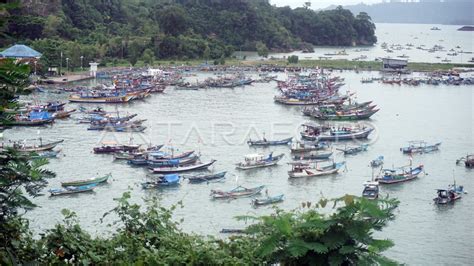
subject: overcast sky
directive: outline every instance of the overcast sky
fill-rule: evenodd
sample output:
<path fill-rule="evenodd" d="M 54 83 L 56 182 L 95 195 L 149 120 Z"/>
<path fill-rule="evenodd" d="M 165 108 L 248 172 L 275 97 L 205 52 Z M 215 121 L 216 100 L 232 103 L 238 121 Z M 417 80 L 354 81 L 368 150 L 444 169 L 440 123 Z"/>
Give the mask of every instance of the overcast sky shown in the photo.
<path fill-rule="evenodd" d="M 331 5 L 348 5 L 355 4 L 363 2 L 367 4 L 380 2 L 383 0 L 327 0 L 311 0 L 311 5 L 313 9 L 325 8 Z M 270 3 L 279 6 L 285 6 L 298 7 L 303 6 L 304 3 L 308 1 L 309 0 L 270 0 Z"/>

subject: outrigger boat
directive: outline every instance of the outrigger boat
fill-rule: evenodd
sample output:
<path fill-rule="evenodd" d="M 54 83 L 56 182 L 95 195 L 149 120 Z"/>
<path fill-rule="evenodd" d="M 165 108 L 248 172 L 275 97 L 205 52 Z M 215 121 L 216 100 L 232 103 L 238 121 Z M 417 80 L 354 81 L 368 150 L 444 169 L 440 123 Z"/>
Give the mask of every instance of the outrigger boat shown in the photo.
<path fill-rule="evenodd" d="M 198 170 L 202 170 L 206 169 L 216 162 L 216 160 L 211 160 L 210 162 L 206 163 L 199 163 L 191 165 L 180 167 L 166 167 L 152 168 L 151 170 L 153 173 L 160 174 L 177 173 L 191 171 Z"/>
<path fill-rule="evenodd" d="M 211 197 L 214 199 L 227 199 L 231 198 L 250 197 L 259 194 L 263 189 L 265 187 L 264 185 L 252 188 L 246 188 L 242 186 L 239 186 L 229 191 L 215 190 L 211 190 Z"/>
<path fill-rule="evenodd" d="M 236 163 L 236 168 L 238 169 L 245 170 L 257 168 L 273 166 L 275 165 L 283 158 L 284 154 L 276 155 L 278 156 L 273 156 L 273 152 L 272 152 L 265 158 L 263 154 L 249 154 L 245 156 L 244 161 L 237 164 Z"/>
<path fill-rule="evenodd" d="M 428 145 L 425 141 L 409 141 L 409 146 L 400 148 L 400 150 L 404 153 L 408 154 L 415 153 L 427 153 L 439 150 L 439 146 L 441 145 L 441 142 L 432 145 Z"/>
<path fill-rule="evenodd" d="M 284 201 L 283 200 L 284 194 L 279 194 L 281 195 L 272 196 L 268 196 L 265 198 L 259 198 L 252 200 L 252 205 L 257 206 L 267 205 L 276 203 Z"/>
<path fill-rule="evenodd" d="M 39 138 L 40 144 L 38 145 L 26 145 L 26 144 L 19 141 L 15 141 L 12 146 L 6 146 L 2 144 L 2 148 L 8 147 L 13 149 L 19 152 L 39 152 L 46 151 L 54 149 L 57 145 L 63 142 L 64 142 L 64 140 L 60 140 L 44 144 L 43 143 L 42 138 Z"/>
<path fill-rule="evenodd" d="M 75 180 L 71 181 L 61 182 L 61 185 L 64 187 L 77 186 L 83 186 L 93 184 L 98 184 L 107 182 L 108 179 L 112 177 L 111 173 L 110 173 L 106 175 L 105 176 L 89 178 L 90 179 L 79 180 Z"/>
<path fill-rule="evenodd" d="M 346 147 L 343 149 L 337 148 L 335 149 L 341 151 L 345 154 L 343 155 L 352 155 L 356 154 L 360 152 L 367 151 L 368 147 L 368 144 L 362 144 L 356 147 Z"/>
<path fill-rule="evenodd" d="M 188 176 L 184 177 L 187 178 L 189 181 L 189 183 L 200 183 L 212 181 L 219 181 L 225 178 L 225 176 L 227 172 L 224 172 L 226 171 L 215 174 L 201 174 Z"/>
<path fill-rule="evenodd" d="M 291 138 L 287 138 L 282 140 L 271 141 L 264 138 L 261 140 L 252 141 L 252 140 L 247 141 L 248 145 L 253 146 L 267 146 L 282 145 L 286 145 L 292 142 L 292 136 Z"/>
<path fill-rule="evenodd" d="M 49 191 L 51 194 L 51 196 L 54 196 L 67 195 L 79 193 L 90 192 L 98 185 L 96 184 L 88 184 L 90 185 L 78 186 L 71 186 L 63 188 L 54 189 L 50 189 Z"/>
<path fill-rule="evenodd" d="M 312 177 L 321 176 L 333 174 L 337 173 L 344 165 L 345 167 L 345 162 L 336 163 L 334 162 L 331 164 L 326 166 L 320 167 L 317 165 L 318 161 L 312 162 L 303 162 L 293 162 L 288 164 L 292 165 L 292 170 L 288 172 L 289 178 Z"/>
<path fill-rule="evenodd" d="M 376 179 L 380 184 L 394 184 L 403 182 L 410 181 L 418 177 L 418 175 L 422 172 L 424 167 L 423 165 L 419 165 L 418 167 L 414 168 L 413 169 L 410 164 L 410 166 L 399 167 L 398 169 L 383 169 L 384 173 L 384 175 L 383 176 Z"/>

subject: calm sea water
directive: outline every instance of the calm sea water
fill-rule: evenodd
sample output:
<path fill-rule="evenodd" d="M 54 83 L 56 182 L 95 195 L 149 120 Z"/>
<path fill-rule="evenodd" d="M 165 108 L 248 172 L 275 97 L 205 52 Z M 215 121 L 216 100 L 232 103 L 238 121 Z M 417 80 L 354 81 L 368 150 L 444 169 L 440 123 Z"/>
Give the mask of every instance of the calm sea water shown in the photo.
<path fill-rule="evenodd" d="M 145 198 L 160 196 L 165 207 L 183 200 L 184 208 L 176 211 L 176 219 L 185 218 L 182 226 L 186 231 L 202 234 L 217 234 L 221 228 L 240 228 L 246 225 L 233 219 L 235 215 L 254 214 L 268 214 L 273 210 L 269 207 L 253 209 L 248 198 L 226 201 L 214 201 L 209 198 L 210 189 L 231 189 L 239 185 L 250 187 L 266 184 L 270 195 L 285 193 L 285 201 L 278 206 L 287 210 L 296 208 L 304 201 L 318 201 L 323 195 L 330 198 L 349 194 L 360 195 L 363 182 L 370 179 L 369 161 L 380 155 L 386 156 L 386 166 L 406 165 L 409 159 L 398 150 L 410 140 L 425 140 L 429 142 L 443 142 L 440 152 L 415 156 L 412 162 L 425 165 L 427 174 L 412 182 L 381 188 L 382 193 L 398 198 L 401 202 L 394 221 L 382 232 L 377 234 L 381 237 L 393 239 L 396 245 L 386 254 L 392 258 L 412 265 L 453 264 L 467 264 L 472 262 L 474 251 L 472 221 L 474 210 L 474 195 L 468 194 L 453 206 L 439 207 L 432 204 L 436 188 L 444 188 L 453 181 L 453 171 L 458 185 L 464 185 L 468 192 L 474 192 L 474 171 L 455 165 L 455 159 L 473 151 L 473 88 L 466 86 L 451 87 L 422 85 L 415 87 L 360 83 L 360 78 L 378 76 L 377 72 L 338 72 L 347 85 L 341 89 L 355 91 L 359 101 L 373 100 L 381 109 L 369 122 L 378 129 L 370 138 L 371 145 L 367 152 L 345 158 L 340 154 L 336 154 L 336 161 L 347 160 L 347 171 L 340 174 L 318 178 L 288 180 L 289 147 L 261 149 L 250 148 L 244 143 L 249 136 L 255 139 L 264 132 L 267 138 L 297 137 L 299 124 L 310 120 L 300 114 L 301 108 L 278 105 L 272 101 L 277 91 L 275 83 L 261 84 L 232 89 L 210 89 L 199 91 L 178 91 L 168 88 L 165 93 L 124 105 L 106 106 L 107 110 L 138 114 L 140 119 L 148 119 L 144 135 L 133 134 L 134 142 L 149 142 L 177 147 L 181 151 L 194 149 L 201 152 L 203 161 L 218 159 L 217 163 L 211 169 L 215 171 L 228 171 L 226 181 L 218 183 L 191 185 L 184 181 L 180 187 L 154 191 L 144 191 L 138 186 L 146 177 L 146 170 L 130 167 L 124 162 L 114 162 L 112 156 L 92 154 L 92 148 L 102 140 L 114 140 L 127 141 L 131 136 L 125 133 L 109 134 L 86 130 L 87 125 L 77 123 L 72 119 L 56 122 L 53 126 L 42 128 L 14 128 L 4 133 L 6 139 L 19 139 L 39 137 L 46 139 L 66 139 L 61 148 L 66 156 L 51 160 L 49 168 L 57 173 L 57 178 L 51 180 L 47 189 L 59 187 L 61 181 L 101 175 L 111 172 L 113 177 L 108 184 L 98 187 L 94 193 L 63 197 L 40 196 L 35 201 L 40 207 L 26 214 L 36 230 L 41 232 L 61 220 L 60 209 L 67 208 L 77 212 L 83 226 L 92 233 L 102 234 L 114 230 L 98 222 L 104 213 L 116 205 L 113 199 L 119 197 L 128 190 L 132 190 L 132 201 L 142 203 Z M 275 167 L 250 171 L 237 171 L 233 165 L 242 160 L 245 154 L 270 151 L 285 153 L 286 157 Z M 29 96 L 29 100 L 64 99 L 68 96 L 44 93 Z M 204 79 L 209 74 L 200 74 L 189 80 Z M 78 104 L 68 104 L 67 108 L 79 108 Z"/>
<path fill-rule="evenodd" d="M 474 32 L 456 30 L 463 26 L 451 25 L 411 24 L 381 23 L 376 23 L 376 35 L 379 41 L 374 46 L 368 47 L 315 47 L 314 53 L 301 53 L 301 51 L 289 53 L 275 53 L 269 55 L 278 58 L 287 57 L 291 55 L 297 55 L 301 59 L 317 59 L 328 53 L 336 53 L 345 49 L 348 55 L 331 56 L 332 59 L 344 59 L 351 60 L 362 55 L 368 56 L 366 60 L 375 60 L 376 58 L 385 57 L 397 58 L 404 55 L 409 56 L 409 62 L 419 62 L 442 63 L 445 59 L 449 60 L 453 63 L 473 63 L 468 61 L 474 57 Z M 395 50 L 390 54 L 380 47 L 384 42 L 390 45 L 402 44 L 403 50 Z M 421 46 L 427 49 L 431 48 L 435 45 L 442 45 L 446 51 L 441 51 L 433 53 L 416 49 L 416 47 Z M 256 59 L 259 57 L 253 52 L 242 52 L 250 59 Z M 448 53 L 453 54 L 452 48 L 459 54 L 456 56 L 449 56 Z M 413 44 L 412 50 L 407 50 L 406 44 Z M 441 30 L 429 30 L 433 27 L 437 27 Z M 368 51 L 355 51 L 361 49 L 368 49 Z M 470 54 L 462 53 L 458 51 L 471 52 Z M 235 55 L 239 55 L 238 51 Z"/>

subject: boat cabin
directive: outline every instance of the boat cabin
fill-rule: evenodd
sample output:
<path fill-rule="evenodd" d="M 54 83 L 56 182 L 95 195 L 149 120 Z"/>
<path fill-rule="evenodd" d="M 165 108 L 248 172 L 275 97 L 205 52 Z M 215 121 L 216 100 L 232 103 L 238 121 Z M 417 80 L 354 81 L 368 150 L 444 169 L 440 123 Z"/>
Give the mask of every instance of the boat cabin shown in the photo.
<path fill-rule="evenodd" d="M 244 159 L 245 163 L 251 163 L 260 161 L 264 160 L 264 155 L 262 154 L 248 154 L 244 156 Z"/>
<path fill-rule="evenodd" d="M 385 72 L 398 72 L 400 73 L 407 72 L 407 68 L 408 60 L 401 59 L 383 58 L 382 59 L 382 71 Z"/>

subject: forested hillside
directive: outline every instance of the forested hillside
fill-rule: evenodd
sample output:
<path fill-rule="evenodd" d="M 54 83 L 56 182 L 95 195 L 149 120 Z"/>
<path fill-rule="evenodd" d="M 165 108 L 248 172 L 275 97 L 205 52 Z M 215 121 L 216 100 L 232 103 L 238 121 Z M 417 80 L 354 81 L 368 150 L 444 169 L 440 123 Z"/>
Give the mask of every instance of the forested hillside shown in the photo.
<path fill-rule="evenodd" d="M 0 46 L 5 46 L 15 43 L 26 43 L 44 54 L 46 63 L 51 64 L 60 60 L 60 51 L 69 58 L 71 66 L 79 66 L 80 56 L 84 56 L 84 60 L 100 60 L 105 61 L 125 59 L 134 64 L 141 59 L 150 61 L 156 58 L 172 58 L 183 59 L 202 58 L 213 59 L 230 56 L 234 50 L 255 50 L 257 44 L 263 44 L 271 50 L 276 51 L 299 49 L 309 44 L 320 45 L 337 45 L 372 44 L 377 41 L 374 32 L 374 25 L 368 15 L 364 13 L 354 16 L 350 11 L 340 8 L 319 12 L 314 11 L 306 7 L 292 9 L 288 7 L 274 7 L 265 0 L 120 0 L 23 0 L 18 8 L 5 11 L 8 20 L 3 29 L 5 36 L 1 41 Z"/>

